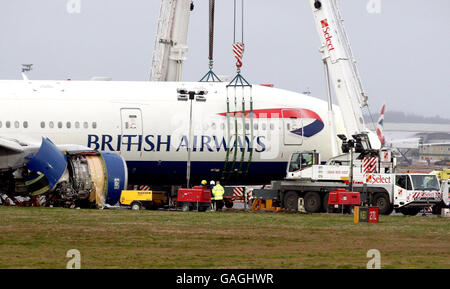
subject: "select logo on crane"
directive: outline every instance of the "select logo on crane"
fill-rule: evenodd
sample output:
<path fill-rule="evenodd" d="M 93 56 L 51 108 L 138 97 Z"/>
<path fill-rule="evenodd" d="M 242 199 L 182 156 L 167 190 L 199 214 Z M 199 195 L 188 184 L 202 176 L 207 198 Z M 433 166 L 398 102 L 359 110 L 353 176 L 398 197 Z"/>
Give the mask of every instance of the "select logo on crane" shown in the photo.
<path fill-rule="evenodd" d="M 392 179 L 390 175 L 385 175 L 379 174 L 381 175 L 368 174 L 366 177 L 365 183 L 370 184 L 390 184 L 392 181 Z"/>
<path fill-rule="evenodd" d="M 332 36 L 330 33 L 330 29 L 327 18 L 323 20 L 321 22 L 322 27 L 322 31 L 323 31 L 326 43 L 326 45 L 329 51 L 335 50 L 332 42 Z"/>

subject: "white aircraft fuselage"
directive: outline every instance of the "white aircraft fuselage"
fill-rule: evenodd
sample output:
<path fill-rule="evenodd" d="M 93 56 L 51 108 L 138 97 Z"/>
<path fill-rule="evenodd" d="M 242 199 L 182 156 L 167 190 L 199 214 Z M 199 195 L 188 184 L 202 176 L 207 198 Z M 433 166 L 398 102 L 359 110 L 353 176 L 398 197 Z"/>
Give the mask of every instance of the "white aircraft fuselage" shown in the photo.
<path fill-rule="evenodd" d="M 318 150 L 323 161 L 331 157 L 331 149 L 327 116 L 327 102 L 305 95 L 280 89 L 255 85 L 251 89 L 253 109 L 250 113 L 250 88 L 244 90 L 244 107 L 241 87 L 227 89 L 226 83 L 148 82 L 91 81 L 17 81 L 5 80 L 0 82 L 0 136 L 38 144 L 46 136 L 56 144 L 76 144 L 102 151 L 114 151 L 120 153 L 127 162 L 130 184 L 146 184 L 155 185 L 184 184 L 186 179 L 186 168 L 189 146 L 191 150 L 191 180 L 194 185 L 203 179 L 214 180 L 224 177 L 229 183 L 250 184 L 263 184 L 275 179 L 284 177 L 291 153 L 297 151 Z M 177 88 L 192 90 L 207 90 L 206 101 L 178 101 Z M 335 107 L 337 133 L 344 133 L 344 128 L 339 109 Z M 190 105 L 192 105 L 192 134 L 189 138 L 190 116 Z M 227 111 L 227 96 L 229 100 L 229 108 Z"/>

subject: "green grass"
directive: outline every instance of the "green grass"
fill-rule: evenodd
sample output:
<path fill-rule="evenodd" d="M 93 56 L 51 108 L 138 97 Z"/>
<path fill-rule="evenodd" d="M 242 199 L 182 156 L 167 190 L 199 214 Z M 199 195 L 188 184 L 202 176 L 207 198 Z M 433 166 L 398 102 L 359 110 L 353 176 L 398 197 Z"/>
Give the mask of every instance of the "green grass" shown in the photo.
<path fill-rule="evenodd" d="M 366 254 L 369 249 L 378 249 L 381 253 L 381 268 L 450 268 L 450 219 L 430 217 L 381 216 L 378 224 L 353 224 L 353 216 L 334 214 L 314 214 L 310 215 L 294 214 L 243 212 L 211 212 L 201 213 L 193 212 L 110 210 L 80 210 L 53 208 L 28 208 L 0 207 L 0 268 L 65 268 L 67 263 L 66 252 L 70 249 L 78 249 L 81 253 L 81 268 L 365 268 L 368 261 Z"/>

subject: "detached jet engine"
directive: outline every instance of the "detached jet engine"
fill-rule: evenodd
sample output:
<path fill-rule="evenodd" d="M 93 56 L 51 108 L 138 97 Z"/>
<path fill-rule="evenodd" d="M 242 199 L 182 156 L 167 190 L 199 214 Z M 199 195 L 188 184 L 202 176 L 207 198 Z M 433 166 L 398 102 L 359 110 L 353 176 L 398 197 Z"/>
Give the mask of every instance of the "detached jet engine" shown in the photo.
<path fill-rule="evenodd" d="M 13 140 L 2 139 L 2 152 L 0 152 L 0 164 L 7 164 L 7 167 L 3 167 L 0 179 L 0 194 L 4 194 L 25 197 L 33 197 L 43 195 L 52 203 L 85 205 L 90 206 L 95 205 L 100 206 L 117 204 L 122 190 L 127 188 L 127 166 L 122 156 L 116 153 L 108 152 L 100 152 L 84 147 L 76 145 L 61 145 L 57 146 L 47 138 L 42 138 L 42 145 L 38 147 L 28 144 L 19 143 Z"/>

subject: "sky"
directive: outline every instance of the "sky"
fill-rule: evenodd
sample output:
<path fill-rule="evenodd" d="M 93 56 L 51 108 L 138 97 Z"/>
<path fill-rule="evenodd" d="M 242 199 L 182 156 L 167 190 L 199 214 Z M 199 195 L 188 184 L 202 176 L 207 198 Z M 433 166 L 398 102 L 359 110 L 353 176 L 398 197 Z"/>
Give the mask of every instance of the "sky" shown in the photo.
<path fill-rule="evenodd" d="M 148 81 L 160 7 L 160 0 L 0 0 L 0 79 L 20 79 L 21 65 L 25 63 L 34 63 L 33 70 L 28 74 L 31 79 L 60 79 L 87 80 L 94 76 L 110 77 L 114 80 Z M 377 115 L 383 103 L 387 103 L 387 110 L 395 110 L 427 116 L 439 116 L 449 118 L 450 80 L 450 0 L 339 0 L 340 7 L 365 90 L 368 96 L 372 114 Z M 313 21 L 311 9 L 307 0 L 244 0 L 244 37 L 245 49 L 243 61 L 242 75 L 253 84 L 271 83 L 280 88 L 298 92 L 310 91 L 312 96 L 326 100 L 325 80 L 321 57 L 318 51 L 320 44 Z M 198 81 L 208 70 L 208 0 L 194 0 L 195 8 L 190 17 L 187 59 L 184 63 L 182 81 Z M 214 54 L 214 70 L 216 74 L 234 76 L 236 69 L 231 47 L 233 40 L 233 0 L 216 0 L 216 12 Z M 68 2 L 77 2 L 76 9 L 67 9 Z"/>

